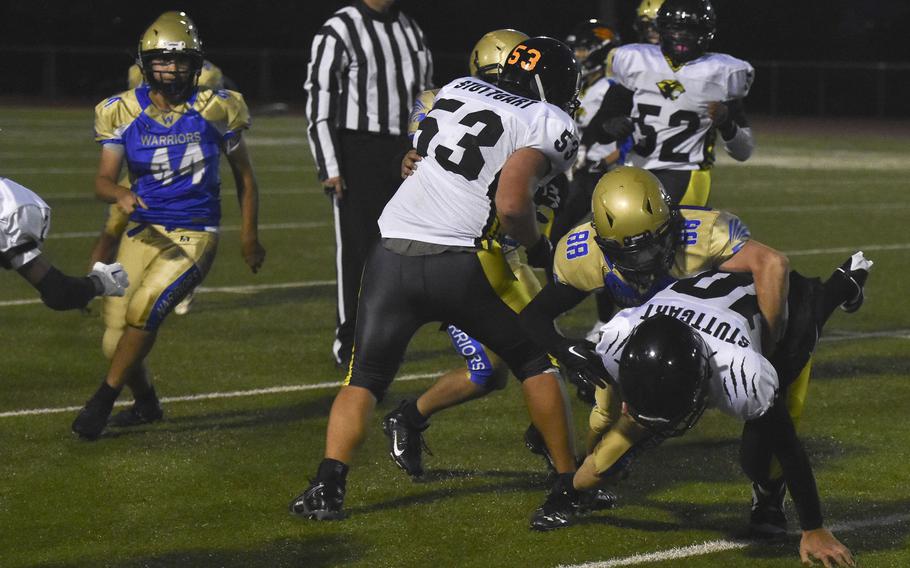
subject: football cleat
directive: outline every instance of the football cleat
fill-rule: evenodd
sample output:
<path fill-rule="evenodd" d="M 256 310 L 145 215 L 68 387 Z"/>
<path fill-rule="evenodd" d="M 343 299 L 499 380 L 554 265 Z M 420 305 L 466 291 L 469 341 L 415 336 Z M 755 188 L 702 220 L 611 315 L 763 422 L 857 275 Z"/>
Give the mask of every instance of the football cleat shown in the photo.
<path fill-rule="evenodd" d="M 784 510 L 784 498 L 786 494 L 786 487 L 782 479 L 765 486 L 756 483 L 752 483 L 752 500 L 750 518 L 750 533 L 754 536 L 765 538 L 772 538 L 785 535 L 787 528 L 787 520 Z"/>
<path fill-rule="evenodd" d="M 305 492 L 297 496 L 289 505 L 290 512 L 297 516 L 318 521 L 329 520 L 342 520 L 346 515 L 342 509 L 345 491 L 341 486 L 331 483 L 313 481 Z"/>
<path fill-rule="evenodd" d="M 195 293 L 195 289 L 189 292 L 174 308 L 174 313 L 177 315 L 186 315 L 190 310 L 194 299 Z"/>
<path fill-rule="evenodd" d="M 537 509 L 532 516 L 530 523 L 530 528 L 539 531 L 550 531 L 571 525 L 575 520 L 579 505 L 579 494 L 570 486 L 566 487 L 562 479 L 558 479 L 551 490 L 542 506 Z M 571 477 L 567 483 L 571 485 Z"/>
<path fill-rule="evenodd" d="M 594 489 L 589 491 L 579 492 L 579 496 L 576 509 L 578 514 L 585 514 L 598 511 L 611 509 L 616 506 L 617 496 L 612 492 L 602 489 Z"/>
<path fill-rule="evenodd" d="M 156 397 L 151 403 L 141 403 L 137 401 L 133 403 L 130 407 L 119 412 L 109 420 L 108 425 L 114 427 L 130 427 L 157 422 L 163 418 L 163 411 Z"/>
<path fill-rule="evenodd" d="M 847 313 L 852 313 L 858 310 L 862 305 L 864 301 L 864 286 L 870 271 L 874 263 L 866 258 L 862 251 L 858 251 L 845 261 L 836 271 L 842 273 L 855 287 L 855 291 L 851 298 L 843 303 L 840 307 Z"/>
<path fill-rule="evenodd" d="M 98 438 L 106 427 L 111 412 L 113 407 L 113 399 L 109 404 L 94 397 L 87 401 L 85 405 L 81 410 L 72 424 L 71 430 L 81 438 L 87 440 L 94 440 Z"/>
<path fill-rule="evenodd" d="M 390 449 L 390 456 L 397 466 L 403 470 L 409 475 L 416 478 L 422 476 L 424 472 L 422 464 L 422 453 L 425 449 L 428 454 L 432 455 L 423 438 L 422 434 L 429 426 L 429 420 L 419 427 L 412 426 L 402 411 L 409 401 L 403 400 L 396 409 L 386 415 L 383 419 L 383 431 L 389 439 Z"/>

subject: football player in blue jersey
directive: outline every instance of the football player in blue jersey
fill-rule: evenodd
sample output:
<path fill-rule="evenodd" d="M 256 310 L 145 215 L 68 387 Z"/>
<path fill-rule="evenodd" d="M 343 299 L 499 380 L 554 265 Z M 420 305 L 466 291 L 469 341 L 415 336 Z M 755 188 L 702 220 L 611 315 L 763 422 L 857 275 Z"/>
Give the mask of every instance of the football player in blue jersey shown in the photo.
<path fill-rule="evenodd" d="M 118 247 L 129 220 L 129 216 L 120 210 L 116 204 L 111 204 L 108 209 L 108 214 L 103 227 L 91 251 L 89 265 L 93 266 L 96 262 L 108 263 L 113 262 L 116 257 Z M 198 86 L 218 91 L 225 88 L 225 78 L 221 69 L 208 60 L 204 60 L 197 81 Z M 128 68 L 127 79 L 127 87 L 129 91 L 141 86 L 145 81 L 141 66 L 137 63 Z M 188 313 L 195 291 L 191 291 L 174 309 L 174 314 L 181 315 Z M 125 175 L 119 183 L 125 187 L 130 186 L 129 176 Z"/>
<path fill-rule="evenodd" d="M 160 325 L 176 304 L 206 276 L 216 253 L 220 220 L 220 155 L 226 155 L 238 188 L 241 215 L 241 249 L 245 262 L 255 274 L 264 262 L 265 252 L 258 239 L 258 188 L 241 131 L 249 127 L 249 112 L 242 96 L 238 92 L 199 88 L 197 82 L 203 60 L 202 47 L 195 25 L 183 12 L 168 12 L 160 16 L 139 39 L 139 58 L 146 84 L 101 101 L 95 109 L 95 139 L 103 145 L 95 185 L 96 195 L 130 216 L 117 258 L 135 279 L 125 296 L 105 303 L 103 350 L 111 365 L 103 382 L 72 423 L 72 431 L 84 439 L 96 439 L 106 427 L 114 402 L 125 384 L 131 388 L 135 403 L 112 420 L 112 425 L 127 426 L 157 421 L 163 414 L 144 361 L 153 346 Z M 123 163 L 128 166 L 131 188 L 117 184 Z"/>

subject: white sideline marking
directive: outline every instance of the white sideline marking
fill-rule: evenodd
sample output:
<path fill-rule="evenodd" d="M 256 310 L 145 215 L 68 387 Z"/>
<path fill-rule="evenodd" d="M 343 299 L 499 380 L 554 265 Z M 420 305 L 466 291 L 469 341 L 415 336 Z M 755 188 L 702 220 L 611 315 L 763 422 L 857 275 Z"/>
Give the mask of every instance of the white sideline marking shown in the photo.
<path fill-rule="evenodd" d="M 317 194 L 321 195 L 325 192 L 320 188 L 288 187 L 275 187 L 268 189 L 260 189 L 259 195 L 308 195 Z M 83 193 L 42 193 L 41 196 L 45 201 L 66 200 L 82 200 L 95 202 L 97 200 L 93 193 L 89 192 Z M 852 208 L 877 205 L 898 207 L 902 205 L 896 203 L 891 204 L 855 204 Z M 844 205 L 845 208 L 850 208 L 851 206 Z"/>
<path fill-rule="evenodd" d="M 277 230 L 298 229 L 321 228 L 330 225 L 325 222 L 293 222 L 291 223 L 281 223 L 265 224 L 259 225 L 259 230 Z M 53 233 L 47 236 L 47 240 L 95 237 L 100 233 L 100 230 L 84 231 Z M 220 227 L 220 232 L 235 232 L 240 230 L 240 226 L 236 225 L 225 225 Z"/>
<path fill-rule="evenodd" d="M 757 544 L 762 544 L 762 541 L 739 540 L 714 540 L 698 544 L 649 553 L 602 561 L 571 565 L 559 565 L 558 568 L 611 568 L 621 566 L 628 566 L 651 562 L 657 562 L 699 556 L 728 550 L 741 549 Z M 829 528 L 834 532 L 848 532 L 862 528 L 878 526 L 888 526 L 910 520 L 910 514 L 896 514 L 885 516 L 850 522 L 838 523 Z"/>
<path fill-rule="evenodd" d="M 333 381 L 311 384 L 289 385 L 247 390 L 222 392 L 205 393 L 194 395 L 171 397 L 164 397 L 160 399 L 163 403 L 246 397 L 282 393 L 334 388 L 341 386 L 341 381 Z M 66 407 L 29 409 L 23 410 L 0 412 L 0 418 L 4 418 L 21 416 L 53 414 L 67 412 L 74 412 L 80 410 L 83 406 L 70 406 Z M 436 377 L 441 373 L 424 373 L 400 376 L 394 380 L 399 381 L 413 381 Z M 114 407 L 131 405 L 131 401 L 118 401 Z"/>

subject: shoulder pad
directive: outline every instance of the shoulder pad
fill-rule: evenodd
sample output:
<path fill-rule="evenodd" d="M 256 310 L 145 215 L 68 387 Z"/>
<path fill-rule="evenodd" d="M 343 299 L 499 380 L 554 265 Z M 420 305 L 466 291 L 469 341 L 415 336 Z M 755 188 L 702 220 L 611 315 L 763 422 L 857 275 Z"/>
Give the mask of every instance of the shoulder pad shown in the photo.
<path fill-rule="evenodd" d="M 588 292 L 604 288 L 604 281 L 603 277 L 605 265 L 602 253 L 594 240 L 595 232 L 590 223 L 584 223 L 571 231 L 560 240 L 554 253 L 554 277 L 560 282 L 584 292 Z"/>
<path fill-rule="evenodd" d="M 95 140 L 99 142 L 108 141 L 119 141 L 122 132 L 141 112 L 141 108 L 136 98 L 134 90 L 129 90 L 105 99 L 95 106 Z"/>

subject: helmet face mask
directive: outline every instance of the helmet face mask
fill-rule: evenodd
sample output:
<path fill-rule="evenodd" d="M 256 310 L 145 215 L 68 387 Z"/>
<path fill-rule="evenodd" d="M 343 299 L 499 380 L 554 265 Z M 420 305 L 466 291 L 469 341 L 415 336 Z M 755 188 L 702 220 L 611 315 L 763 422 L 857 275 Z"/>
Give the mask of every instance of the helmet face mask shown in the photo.
<path fill-rule="evenodd" d="M 516 45 L 509 55 L 499 77 L 499 86 L 510 93 L 553 104 L 572 116 L 579 106 L 578 95 L 580 87 L 580 74 L 577 62 L 570 48 L 556 39 L 541 36 L 531 38 Z"/>
<path fill-rule="evenodd" d="M 662 52 L 677 66 L 701 57 L 707 50 L 716 30 L 716 17 L 712 4 L 707 0 L 667 0 L 658 11 L 657 24 Z"/>
<path fill-rule="evenodd" d="M 659 180 L 651 173 L 640 168 L 630 167 L 619 167 L 604 175 L 598 182 L 592 197 L 593 224 L 597 234 L 595 240 L 607 258 L 625 279 L 640 287 L 648 287 L 655 280 L 668 272 L 674 260 L 680 236 L 681 220 L 677 209 L 673 207 Z"/>
<path fill-rule="evenodd" d="M 621 355 L 618 384 L 629 414 L 635 421 L 655 434 L 664 437 L 680 436 L 693 427 L 706 408 L 711 372 L 710 358 L 711 353 L 701 335 L 686 324 L 672 317 L 660 314 L 646 320 L 633 330 Z"/>
<path fill-rule="evenodd" d="M 196 85 L 203 66 L 203 57 L 202 46 L 195 25 L 184 12 L 165 12 L 140 36 L 138 62 L 145 80 L 153 90 L 174 101 L 183 101 L 189 98 Z"/>

